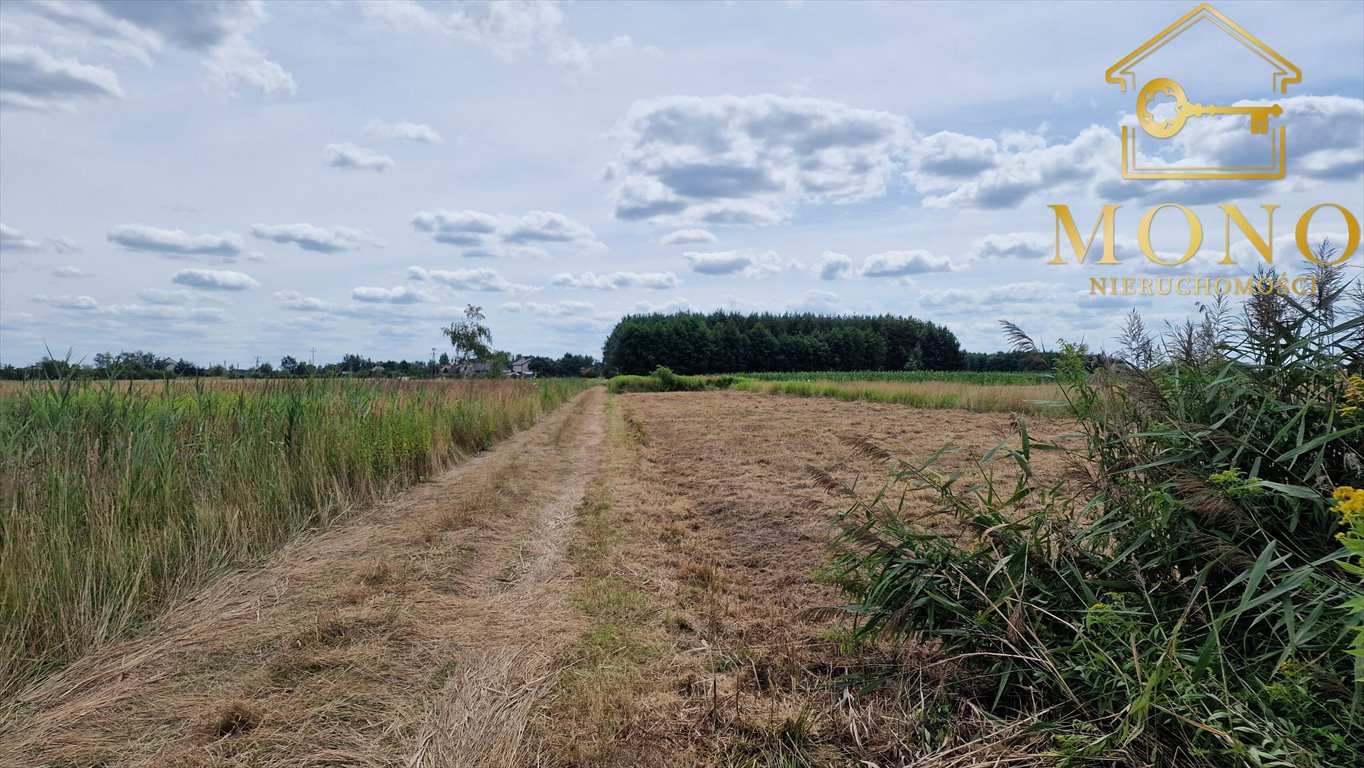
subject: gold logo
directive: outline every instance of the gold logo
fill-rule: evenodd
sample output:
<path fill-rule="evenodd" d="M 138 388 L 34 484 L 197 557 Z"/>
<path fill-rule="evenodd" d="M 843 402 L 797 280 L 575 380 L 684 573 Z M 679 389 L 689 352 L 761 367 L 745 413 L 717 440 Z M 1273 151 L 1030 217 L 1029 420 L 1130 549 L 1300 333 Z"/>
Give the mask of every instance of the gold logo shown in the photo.
<path fill-rule="evenodd" d="M 1107 70 L 1105 80 L 1119 85 L 1123 92 L 1137 91 L 1136 113 L 1141 131 L 1157 142 L 1168 141 L 1181 132 L 1189 121 L 1202 117 L 1243 115 L 1249 118 L 1247 129 L 1250 134 L 1263 136 L 1263 162 L 1225 166 L 1194 165 L 1186 161 L 1168 160 L 1169 145 L 1156 144 L 1156 151 L 1143 153 L 1139 149 L 1139 132 L 1126 124 L 1122 128 L 1122 175 L 1128 179 L 1283 179 L 1286 171 L 1286 127 L 1278 123 L 1276 132 L 1271 130 L 1271 119 L 1279 117 L 1283 111 L 1281 105 L 1255 106 L 1220 106 L 1191 102 L 1183 86 L 1170 76 L 1153 76 L 1138 92 L 1136 68 L 1155 66 L 1154 55 L 1164 50 L 1174 41 L 1192 30 L 1215 28 L 1247 49 L 1270 70 L 1272 93 L 1286 93 L 1289 84 L 1302 82 L 1301 70 L 1220 12 L 1205 3 L 1196 7 Z"/>

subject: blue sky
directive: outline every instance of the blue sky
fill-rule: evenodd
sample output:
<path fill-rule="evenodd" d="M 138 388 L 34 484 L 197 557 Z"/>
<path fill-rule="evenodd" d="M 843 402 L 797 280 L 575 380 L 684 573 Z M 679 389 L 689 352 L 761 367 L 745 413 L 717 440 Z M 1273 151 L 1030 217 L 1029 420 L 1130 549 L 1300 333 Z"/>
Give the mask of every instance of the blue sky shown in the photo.
<path fill-rule="evenodd" d="M 1205 34 L 1165 60 L 1202 103 L 1281 103 L 1289 133 L 1289 178 L 1274 182 L 1122 182 L 1117 133 L 1134 110 L 1133 96 L 1104 81 L 1105 69 L 1194 6 L 1190 3 L 506 3 L 495 5 L 403 2 L 4 2 L 0 15 L 0 362 L 27 363 L 42 355 L 144 349 L 207 363 L 360 353 L 381 359 L 425 359 L 467 302 L 484 306 L 498 347 L 529 354 L 596 353 L 615 320 L 629 312 L 674 308 L 910 314 L 950 326 L 969 350 L 999 349 L 998 319 L 1011 318 L 1045 341 L 1063 337 L 1110 345 L 1120 315 L 1135 305 L 1157 323 L 1196 311 L 1192 298 L 1117 299 L 1087 296 L 1091 267 L 1049 267 L 1054 220 L 1047 203 L 1069 203 L 1086 231 L 1104 202 L 1122 203 L 1118 249 L 1130 253 L 1140 213 L 1158 202 L 1187 202 L 1205 222 L 1204 249 L 1179 274 L 1224 276 L 1221 203 L 1281 205 L 1274 228 L 1283 270 L 1302 271 L 1289 237 L 1302 210 L 1327 201 L 1364 216 L 1364 3 L 1218 3 L 1221 10 L 1298 66 L 1305 76 L 1285 94 L 1271 94 L 1253 68 Z M 1161 152 L 1217 161 L 1253 150 L 1244 116 L 1195 120 Z M 1182 251 L 1175 219 L 1161 217 L 1157 249 Z M 1328 211 L 1313 223 L 1313 234 L 1343 240 L 1344 225 Z M 1155 274 L 1137 258 L 1109 276 Z"/>

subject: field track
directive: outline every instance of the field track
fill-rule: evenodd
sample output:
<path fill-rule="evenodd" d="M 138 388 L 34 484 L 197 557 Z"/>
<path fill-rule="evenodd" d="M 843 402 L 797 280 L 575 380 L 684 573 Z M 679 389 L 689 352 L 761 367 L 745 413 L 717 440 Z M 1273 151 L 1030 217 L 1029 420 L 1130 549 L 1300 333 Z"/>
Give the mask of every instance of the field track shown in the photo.
<path fill-rule="evenodd" d="M 887 467 L 865 444 L 920 458 L 950 442 L 943 466 L 964 471 L 1001 440 L 1017 442 L 1016 421 L 994 414 L 736 392 L 611 395 L 597 386 L 490 450 L 329 531 L 294 541 L 260 567 L 225 574 L 127 642 L 100 649 L 0 706 L 0 766 L 67 768 L 383 766 L 387 768 L 769 765 L 798 754 L 811 765 L 841 765 L 852 755 L 883 765 L 900 765 L 917 695 L 888 688 L 855 701 L 836 682 L 842 673 L 924 661 L 915 647 L 844 649 L 829 611 L 842 597 L 815 576 L 826 555 L 832 510 L 847 502 L 829 483 L 875 485 Z M 1034 435 L 1058 437 L 1072 425 L 1036 418 Z M 1068 470 L 1054 457 L 1038 457 L 1038 471 L 1058 479 Z"/>
<path fill-rule="evenodd" d="M 561 610 L 565 546 L 603 438 L 603 389 L 595 388 L 480 456 L 331 531 L 289 545 L 263 568 L 229 574 L 212 583 L 136 639 L 97 652 L 19 695 L 0 715 L 0 766 L 325 765 L 486 766 L 526 764 L 522 749 L 529 710 L 554 680 L 550 661 L 579 630 L 571 611 Z"/>

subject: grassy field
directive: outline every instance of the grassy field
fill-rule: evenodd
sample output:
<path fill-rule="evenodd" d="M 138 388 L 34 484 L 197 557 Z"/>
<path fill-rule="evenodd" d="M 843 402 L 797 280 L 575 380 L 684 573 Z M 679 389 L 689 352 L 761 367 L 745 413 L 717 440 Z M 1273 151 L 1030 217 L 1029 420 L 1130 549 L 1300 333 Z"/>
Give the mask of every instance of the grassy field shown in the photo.
<path fill-rule="evenodd" d="M 745 373 L 741 377 L 763 381 L 837 381 L 858 382 L 875 381 L 920 383 L 925 382 L 941 382 L 983 385 L 1017 385 L 1050 382 L 1053 378 L 1050 373 L 947 371 L 826 371 L 812 372 Z"/>
<path fill-rule="evenodd" d="M 842 400 L 892 403 L 921 408 L 958 408 L 980 412 L 1001 412 L 1064 413 L 1069 409 L 1060 389 L 1051 377 L 1025 373 L 937 372 L 848 372 L 768 373 L 710 376 L 681 376 L 662 367 L 650 376 L 616 376 L 609 382 L 612 393 L 675 391 L 699 391 L 709 389 L 732 389 L 770 394 L 804 397 L 828 397 Z"/>
<path fill-rule="evenodd" d="M 861 380 L 852 379 L 764 380 L 745 379 L 735 383 L 731 388 L 773 394 L 806 397 L 830 397 L 848 401 L 866 401 L 902 404 L 922 408 L 958 408 L 981 412 L 1062 412 L 1066 406 L 1060 389 L 1055 383 L 1039 382 L 1032 376 L 1011 382 L 978 383 L 970 379 L 904 380 L 899 379 Z"/>
<path fill-rule="evenodd" d="M 420 480 L 522 428 L 590 384 L 571 380 L 379 383 L 318 380 L 303 382 L 144 383 L 7 385 L 0 393 L 0 679 L 4 690 L 73 659 L 90 646 L 117 635 L 222 567 L 250 562 L 294 536 Z"/>

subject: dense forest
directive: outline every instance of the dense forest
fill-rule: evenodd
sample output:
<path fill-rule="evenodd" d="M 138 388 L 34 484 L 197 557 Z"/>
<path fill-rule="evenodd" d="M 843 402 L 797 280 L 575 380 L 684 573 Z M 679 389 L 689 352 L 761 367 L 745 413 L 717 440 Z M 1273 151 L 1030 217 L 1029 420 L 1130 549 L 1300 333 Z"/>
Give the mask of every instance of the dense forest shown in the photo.
<path fill-rule="evenodd" d="M 944 327 L 910 317 L 884 316 L 822 316 L 811 314 L 740 314 L 717 312 L 710 314 L 689 313 L 634 315 L 623 318 L 610 333 L 604 348 L 604 363 L 610 373 L 647 374 L 661 364 L 680 374 L 730 373 L 779 371 L 962 370 L 966 364 L 956 336 Z"/>

